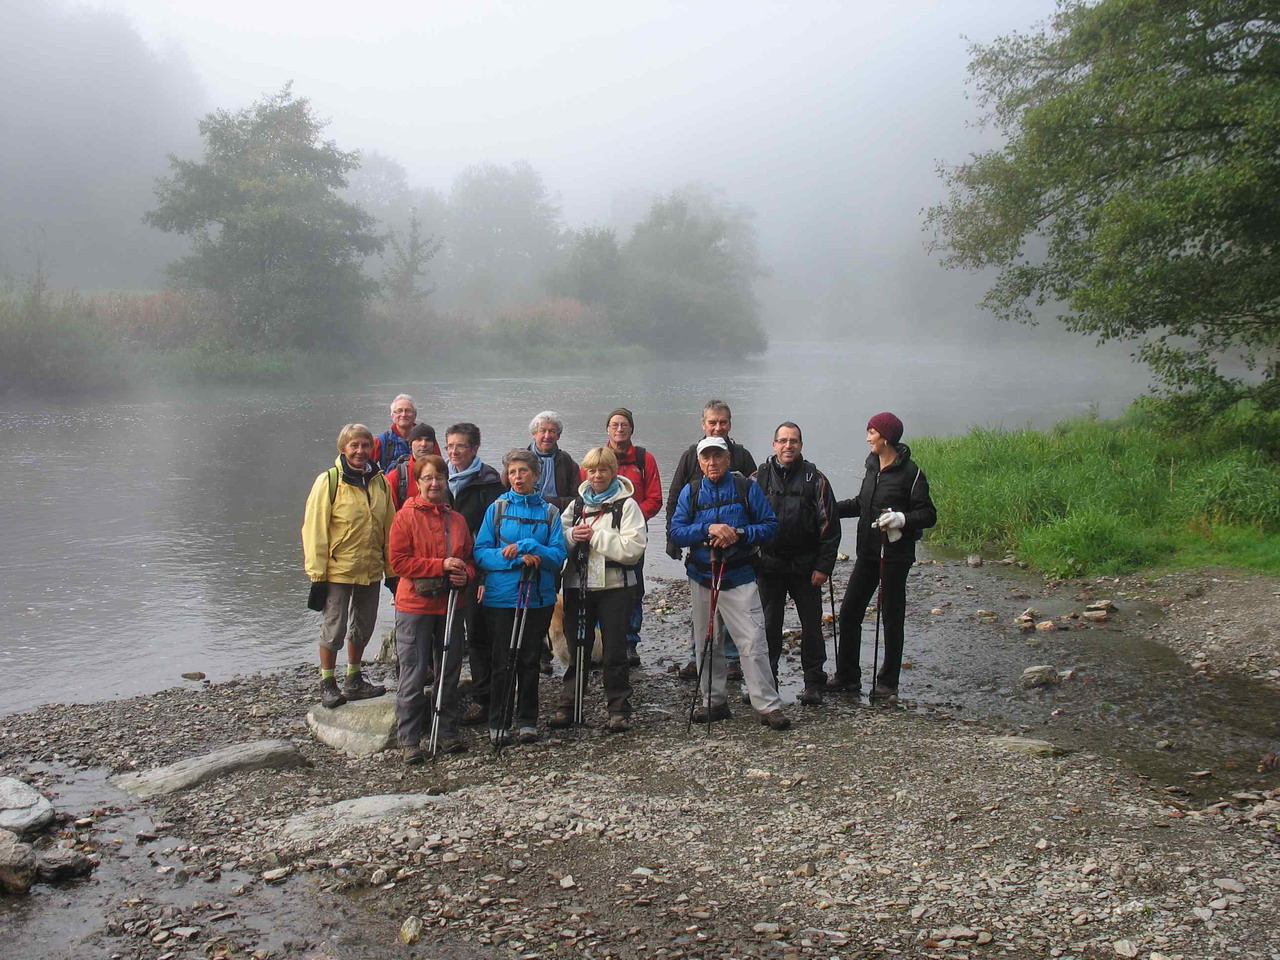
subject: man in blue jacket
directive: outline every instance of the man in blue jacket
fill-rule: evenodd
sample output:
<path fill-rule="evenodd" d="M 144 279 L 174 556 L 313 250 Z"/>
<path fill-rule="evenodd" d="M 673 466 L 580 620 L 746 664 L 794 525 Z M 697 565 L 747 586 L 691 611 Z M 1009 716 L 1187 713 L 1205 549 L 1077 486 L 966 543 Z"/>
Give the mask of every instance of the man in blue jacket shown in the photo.
<path fill-rule="evenodd" d="M 778 525 L 773 509 L 757 483 L 730 474 L 730 451 L 724 438 L 712 436 L 697 443 L 697 455 L 702 474 L 683 488 L 672 516 L 669 540 L 677 546 L 691 548 L 687 562 L 695 628 L 709 622 L 712 591 L 718 588 L 717 616 L 732 632 L 739 649 L 744 680 L 753 707 L 759 712 L 761 723 L 779 731 L 790 727 L 772 674 L 764 632 L 762 607 L 751 559 L 756 547 L 776 537 Z M 726 693 L 726 670 L 722 643 L 714 629 L 710 654 L 704 654 L 706 630 L 695 630 L 703 704 L 693 713 L 696 723 L 731 718 Z"/>

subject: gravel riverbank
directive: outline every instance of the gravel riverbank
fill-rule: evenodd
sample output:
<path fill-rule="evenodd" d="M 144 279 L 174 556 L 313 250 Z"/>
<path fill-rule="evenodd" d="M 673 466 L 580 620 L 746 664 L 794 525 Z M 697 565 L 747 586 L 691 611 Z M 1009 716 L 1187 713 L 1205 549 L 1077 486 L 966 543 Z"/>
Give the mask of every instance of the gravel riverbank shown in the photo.
<path fill-rule="evenodd" d="M 781 735 L 760 727 L 749 708 L 734 703 L 734 720 L 685 733 L 689 688 L 666 670 L 681 660 L 685 592 L 676 584 L 651 592 L 645 668 L 637 672 L 636 729 L 618 737 L 591 726 L 495 757 L 482 749 L 409 770 L 393 752 L 362 760 L 335 753 L 310 737 L 303 719 L 315 696 L 313 666 L 100 704 L 52 706 L 5 719 L 0 735 L 0 775 L 20 777 L 48 794 L 66 815 L 56 836 L 96 854 L 103 862 L 92 880 L 0 905 L 0 938 L 18 947 L 5 958 L 93 956 L 176 960 L 185 957 L 842 957 L 1280 957 L 1280 798 L 1276 777 L 1198 778 L 1199 789 L 1153 777 L 1103 748 L 1086 749 L 1049 723 L 1058 699 L 1024 700 L 1045 715 L 1046 731 L 1008 720 L 974 719 L 924 695 L 929 661 L 903 675 L 909 709 L 875 710 L 836 699 L 816 708 L 787 707 L 796 725 Z M 954 619 L 967 637 L 1020 652 L 1024 664 L 1038 662 L 1011 609 L 1102 594 L 1100 585 L 1012 583 L 963 562 L 920 566 L 912 595 L 907 651 Z M 141 806 L 105 785 L 104 773 L 153 767 L 236 743 L 268 738 L 292 740 L 310 766 L 236 774 Z M 292 818 L 343 800 L 379 794 L 435 795 L 429 806 L 370 826 L 345 823 L 307 835 L 285 827 Z M 1119 607 L 1163 608 L 1188 587 L 1136 581 L 1110 585 Z M 1053 644 L 1152 630 L 1148 622 L 1078 626 L 1065 612 Z M 1008 732 L 1044 737 L 1069 751 L 1036 757 L 1009 749 Z M 1248 659 L 1255 687 L 1272 683 L 1265 654 Z M 1205 669 L 1188 665 L 1189 682 L 1206 682 Z M 983 608 L 994 610 L 997 623 L 978 622 Z"/>

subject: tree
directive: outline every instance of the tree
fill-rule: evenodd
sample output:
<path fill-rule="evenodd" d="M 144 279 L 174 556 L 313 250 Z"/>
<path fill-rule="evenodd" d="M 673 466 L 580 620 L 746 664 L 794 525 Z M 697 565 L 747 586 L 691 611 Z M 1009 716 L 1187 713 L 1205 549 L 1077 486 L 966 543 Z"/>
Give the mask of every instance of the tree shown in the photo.
<path fill-rule="evenodd" d="M 206 146 L 202 163 L 169 156 L 173 175 L 156 182 L 157 207 L 146 215 L 147 222 L 162 230 L 187 234 L 193 241 L 193 252 L 168 267 L 173 280 L 212 291 L 227 301 L 240 333 L 251 342 L 284 345 L 340 344 L 350 337 L 363 300 L 374 293 L 377 285 L 361 271 L 364 258 L 381 250 L 383 241 L 374 231 L 374 218 L 335 193 L 346 186 L 346 175 L 359 165 L 358 153 L 340 151 L 332 141 L 320 139 L 325 124 L 314 117 L 308 100 L 295 98 L 290 85 L 239 112 L 215 111 L 200 121 L 199 130 Z"/>
<path fill-rule="evenodd" d="M 567 257 L 564 266 L 550 275 L 548 286 L 554 295 L 572 297 L 584 303 L 612 306 L 618 303 L 621 280 L 621 255 L 615 232 L 611 229 L 600 227 L 586 227 L 568 234 Z"/>
<path fill-rule="evenodd" d="M 745 208 L 732 206 L 716 193 L 700 185 L 691 185 L 654 201 L 647 217 L 637 225 L 622 250 L 625 283 L 623 308 L 610 312 L 619 338 L 638 343 L 666 355 L 719 350 L 736 356 L 761 351 L 766 345 L 753 288 L 754 279 L 765 274 L 759 258 L 751 212 Z"/>
<path fill-rule="evenodd" d="M 445 231 L 446 271 L 453 285 L 449 292 L 455 304 L 466 308 L 487 311 L 533 299 L 543 278 L 556 261 L 560 243 L 560 210 L 536 170 L 524 160 L 508 166 L 489 163 L 469 167 L 457 177 L 450 192 Z"/>
<path fill-rule="evenodd" d="M 403 240 L 394 233 L 389 236 L 388 241 L 391 248 L 391 258 L 381 280 L 383 296 L 392 303 L 405 305 L 422 303 L 435 289 L 434 285 L 424 287 L 419 285 L 419 279 L 425 277 L 429 263 L 440 249 L 442 243 L 433 237 L 424 235 L 416 208 L 412 208 Z"/>
<path fill-rule="evenodd" d="M 1033 323 L 1039 306 L 1056 304 L 1062 323 L 1100 340 L 1135 339 L 1139 354 L 1169 389 L 1194 387 L 1223 406 L 1244 395 L 1272 408 L 1279 405 L 1280 275 L 1280 9 L 1260 0 L 1066 0 L 1044 30 L 975 47 L 970 69 L 991 124 L 1008 138 L 1005 144 L 943 174 L 951 189 L 949 201 L 928 212 L 947 266 L 999 270 L 983 304 L 1002 317 Z M 1230 355 L 1263 373 L 1247 383 L 1220 370 L 1221 359 Z"/>

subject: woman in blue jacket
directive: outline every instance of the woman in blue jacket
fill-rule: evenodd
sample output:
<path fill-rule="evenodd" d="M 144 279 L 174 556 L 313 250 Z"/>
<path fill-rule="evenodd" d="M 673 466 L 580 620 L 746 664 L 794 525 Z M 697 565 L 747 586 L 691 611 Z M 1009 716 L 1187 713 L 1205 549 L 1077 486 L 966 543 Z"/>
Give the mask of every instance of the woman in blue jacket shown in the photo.
<path fill-rule="evenodd" d="M 490 737 L 498 746 L 510 740 L 503 713 L 509 698 L 510 671 L 514 666 L 518 695 L 514 713 L 517 741 L 530 744 L 537 741 L 539 663 L 542 641 L 549 628 L 557 594 L 557 580 L 567 554 L 559 511 L 538 493 L 539 465 L 537 455 L 527 450 L 513 450 L 504 457 L 503 463 L 510 489 L 489 506 L 475 541 L 474 556 L 477 565 L 484 573 L 484 594 L 482 602 L 488 626 L 493 666 L 489 710 Z M 514 665 L 506 662 L 520 608 L 526 609 L 523 634 Z"/>

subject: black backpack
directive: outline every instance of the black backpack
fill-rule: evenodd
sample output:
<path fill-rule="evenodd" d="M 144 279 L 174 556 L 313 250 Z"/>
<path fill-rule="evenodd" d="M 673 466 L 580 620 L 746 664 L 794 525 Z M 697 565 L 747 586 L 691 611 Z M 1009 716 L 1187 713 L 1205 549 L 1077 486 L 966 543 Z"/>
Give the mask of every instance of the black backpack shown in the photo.
<path fill-rule="evenodd" d="M 634 578 L 634 582 L 638 585 L 641 579 L 640 573 L 641 563 L 631 564 L 624 564 L 606 558 L 605 566 L 623 570 L 623 587 L 628 586 L 627 576 L 629 572 Z M 621 517 L 627 498 L 621 498 L 610 503 L 608 507 L 612 515 L 612 525 L 615 530 L 620 529 Z M 581 521 L 585 510 L 585 503 L 581 495 L 574 498 L 572 519 L 574 527 Z M 579 589 L 585 589 L 585 585 L 581 583 Z"/>

